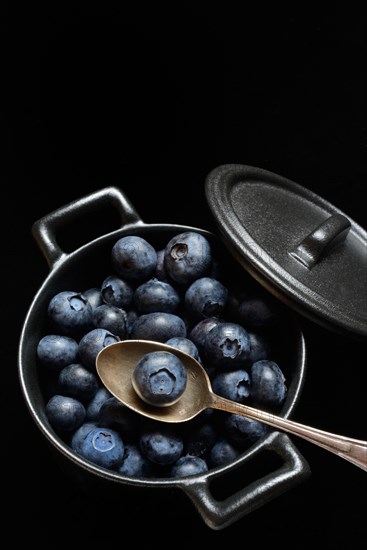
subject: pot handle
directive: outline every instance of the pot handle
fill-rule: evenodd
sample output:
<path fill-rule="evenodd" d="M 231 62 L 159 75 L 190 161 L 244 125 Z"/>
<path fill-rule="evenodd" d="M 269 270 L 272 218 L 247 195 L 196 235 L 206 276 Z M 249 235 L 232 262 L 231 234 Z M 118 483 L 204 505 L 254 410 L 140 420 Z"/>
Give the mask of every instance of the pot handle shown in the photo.
<path fill-rule="evenodd" d="M 82 214 L 88 214 L 93 212 L 99 208 L 110 205 L 117 210 L 120 216 L 121 223 L 121 227 L 132 224 L 143 224 L 142 220 L 131 203 L 120 189 L 113 186 L 109 186 L 80 198 L 52 212 L 35 222 L 32 227 L 32 233 L 51 270 L 62 260 L 69 255 L 58 245 L 56 233 L 58 229 L 67 223 L 75 220 Z"/>
<path fill-rule="evenodd" d="M 251 483 L 223 500 L 217 500 L 211 490 L 211 478 L 207 476 L 191 482 L 189 478 L 185 478 L 185 483 L 181 487 L 191 500 L 204 521 L 211 529 L 218 530 L 226 527 L 285 492 L 308 477 L 311 473 L 308 463 L 293 444 L 287 435 L 279 432 L 274 432 L 274 436 L 267 445 L 265 449 L 261 446 L 256 448 L 247 458 L 254 461 L 261 452 L 269 451 L 276 454 L 282 463 L 278 469 Z M 240 466 L 243 467 L 243 460 Z"/>

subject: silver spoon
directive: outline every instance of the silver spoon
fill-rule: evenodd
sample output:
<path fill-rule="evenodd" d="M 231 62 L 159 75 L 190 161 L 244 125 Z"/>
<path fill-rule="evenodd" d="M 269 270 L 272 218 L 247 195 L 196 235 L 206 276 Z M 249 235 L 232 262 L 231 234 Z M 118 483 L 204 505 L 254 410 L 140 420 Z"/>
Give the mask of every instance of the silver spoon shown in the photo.
<path fill-rule="evenodd" d="M 170 423 L 177 423 L 190 420 L 208 408 L 216 409 L 245 416 L 302 438 L 323 448 L 367 471 L 367 441 L 358 440 L 324 431 L 295 422 L 255 408 L 232 401 L 215 394 L 212 390 L 209 378 L 203 367 L 191 356 L 171 346 L 158 342 L 142 340 L 126 340 L 109 345 L 101 350 L 96 359 L 96 370 L 101 380 L 110 393 L 134 411 L 147 417 L 157 420 Z M 155 407 L 148 404 L 139 397 L 132 385 L 132 375 L 136 364 L 141 357 L 147 353 L 161 350 L 169 351 L 177 355 L 185 364 L 187 371 L 187 384 L 184 393 L 177 402 L 167 407 Z"/>

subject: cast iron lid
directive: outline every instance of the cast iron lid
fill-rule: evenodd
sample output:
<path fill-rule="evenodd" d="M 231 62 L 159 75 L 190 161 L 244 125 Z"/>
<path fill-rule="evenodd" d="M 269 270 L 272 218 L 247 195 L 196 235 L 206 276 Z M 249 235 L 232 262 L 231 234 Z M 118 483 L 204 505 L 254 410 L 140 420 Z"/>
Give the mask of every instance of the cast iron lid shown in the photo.
<path fill-rule="evenodd" d="M 300 313 L 325 327 L 341 333 L 359 337 L 367 337 L 367 232 L 330 203 L 309 190 L 283 177 L 265 170 L 245 165 L 230 164 L 217 167 L 208 174 L 205 184 L 207 201 L 227 246 L 243 267 L 274 295 Z"/>

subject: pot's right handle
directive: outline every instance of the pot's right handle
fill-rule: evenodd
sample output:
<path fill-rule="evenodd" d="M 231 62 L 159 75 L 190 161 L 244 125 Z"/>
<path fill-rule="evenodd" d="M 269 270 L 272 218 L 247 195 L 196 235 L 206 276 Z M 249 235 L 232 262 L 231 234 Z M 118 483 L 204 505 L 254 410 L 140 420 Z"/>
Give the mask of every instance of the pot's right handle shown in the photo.
<path fill-rule="evenodd" d="M 118 188 L 113 186 L 109 186 L 78 199 L 52 212 L 35 222 L 32 227 L 32 234 L 46 259 L 51 270 L 62 260 L 67 256 L 66 252 L 62 250 L 57 241 L 57 230 L 62 226 L 77 219 L 82 214 L 87 214 L 92 213 L 99 208 L 110 205 L 118 211 L 121 222 L 121 227 L 132 224 L 144 224 L 131 203 L 122 191 Z"/>
<path fill-rule="evenodd" d="M 279 432 L 274 432 L 273 436 L 265 449 L 277 454 L 282 463 L 278 469 L 251 483 L 223 500 L 219 500 L 213 496 L 210 486 L 210 477 L 206 476 L 197 480 L 193 478 L 192 482 L 187 478 L 181 488 L 189 496 L 205 523 L 214 530 L 219 530 L 226 527 L 285 492 L 308 477 L 311 473 L 308 463 L 293 444 L 287 435 Z M 264 449 L 259 446 L 248 458 L 254 461 Z M 241 486 L 241 480 L 239 476 L 238 485 Z"/>

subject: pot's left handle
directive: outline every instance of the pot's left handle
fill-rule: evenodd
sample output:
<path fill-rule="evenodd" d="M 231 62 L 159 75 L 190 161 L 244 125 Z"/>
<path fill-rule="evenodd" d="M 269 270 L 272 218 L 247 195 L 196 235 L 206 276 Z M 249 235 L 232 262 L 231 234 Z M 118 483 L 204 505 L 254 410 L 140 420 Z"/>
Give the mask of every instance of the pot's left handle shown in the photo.
<path fill-rule="evenodd" d="M 143 224 L 142 220 L 131 203 L 122 191 L 118 188 L 113 186 L 109 186 L 75 200 L 52 212 L 35 222 L 32 227 L 32 234 L 46 259 L 51 270 L 53 267 L 68 255 L 60 246 L 57 241 L 57 231 L 64 225 L 75 220 L 82 214 L 87 214 L 92 213 L 99 208 L 110 206 L 116 209 L 119 214 L 121 222 L 121 227 L 132 224 Z"/>

